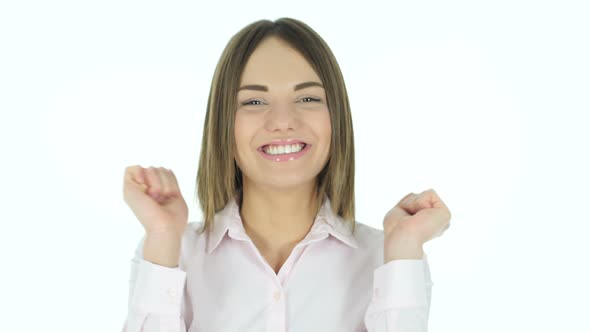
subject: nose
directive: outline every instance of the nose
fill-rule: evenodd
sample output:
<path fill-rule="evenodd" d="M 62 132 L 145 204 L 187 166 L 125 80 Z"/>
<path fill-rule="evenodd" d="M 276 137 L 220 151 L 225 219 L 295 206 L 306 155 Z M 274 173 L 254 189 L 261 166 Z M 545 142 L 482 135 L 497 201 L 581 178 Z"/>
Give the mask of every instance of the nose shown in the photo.
<path fill-rule="evenodd" d="M 298 128 L 300 120 L 295 106 L 287 103 L 277 103 L 273 105 L 269 111 L 265 120 L 265 127 L 268 131 L 272 132 L 277 131 L 282 131 L 286 132 L 290 130 L 294 130 Z"/>

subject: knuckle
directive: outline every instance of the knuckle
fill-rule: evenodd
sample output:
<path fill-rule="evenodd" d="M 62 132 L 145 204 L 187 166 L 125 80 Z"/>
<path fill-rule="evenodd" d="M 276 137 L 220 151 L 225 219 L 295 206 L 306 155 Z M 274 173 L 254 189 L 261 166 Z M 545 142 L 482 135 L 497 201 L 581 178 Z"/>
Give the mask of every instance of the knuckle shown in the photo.
<path fill-rule="evenodd" d="M 138 166 L 136 165 L 130 165 L 126 167 L 125 168 L 125 173 L 131 173 L 136 170 Z"/>

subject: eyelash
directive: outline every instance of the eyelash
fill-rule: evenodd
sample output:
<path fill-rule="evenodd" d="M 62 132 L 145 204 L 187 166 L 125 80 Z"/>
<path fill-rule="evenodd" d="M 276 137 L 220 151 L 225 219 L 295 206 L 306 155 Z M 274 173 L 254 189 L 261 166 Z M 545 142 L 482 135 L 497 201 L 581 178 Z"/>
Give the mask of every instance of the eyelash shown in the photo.
<path fill-rule="evenodd" d="M 250 99 L 252 100 L 248 100 L 242 103 L 242 105 L 246 106 L 250 105 L 254 106 L 258 106 L 256 105 L 250 104 L 250 102 L 259 101 L 261 100 L 255 99 Z M 321 99 L 310 97 L 305 97 L 301 99 L 311 99 L 312 102 L 320 102 L 321 100 Z"/>

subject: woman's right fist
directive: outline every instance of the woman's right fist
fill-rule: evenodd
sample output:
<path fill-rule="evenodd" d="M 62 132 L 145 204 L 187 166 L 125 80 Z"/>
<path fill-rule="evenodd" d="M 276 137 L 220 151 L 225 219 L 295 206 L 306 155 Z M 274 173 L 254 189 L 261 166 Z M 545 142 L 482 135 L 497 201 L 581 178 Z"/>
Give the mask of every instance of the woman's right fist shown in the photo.
<path fill-rule="evenodd" d="M 168 232 L 174 232 L 181 237 L 188 222 L 188 208 L 186 203 L 182 196 L 174 173 L 169 169 L 162 167 L 156 168 L 154 167 L 144 168 L 138 165 L 126 167 L 124 177 L 123 195 L 126 202 L 145 229 L 146 234 L 160 234 Z"/>

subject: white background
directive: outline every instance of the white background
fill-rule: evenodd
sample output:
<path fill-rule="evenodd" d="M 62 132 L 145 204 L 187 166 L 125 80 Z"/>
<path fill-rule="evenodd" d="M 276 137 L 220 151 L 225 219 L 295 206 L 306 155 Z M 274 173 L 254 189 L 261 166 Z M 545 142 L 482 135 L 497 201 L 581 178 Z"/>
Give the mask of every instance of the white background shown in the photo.
<path fill-rule="evenodd" d="M 200 219 L 194 189 L 206 102 L 215 65 L 230 36 L 254 20 L 290 16 L 306 22 L 328 42 L 341 65 L 350 97 L 355 131 L 357 220 L 381 229 L 383 215 L 407 193 L 434 188 L 452 210 L 452 225 L 445 235 L 426 244 L 434 282 L 430 331 L 590 331 L 587 318 L 590 274 L 587 238 L 589 223 L 590 10 L 586 1 L 510 1 L 425 1 L 389 2 L 263 1 L 209 2 L 151 1 L 4 1 L 0 6 L 0 56 L 1 232 L 0 331 L 120 331 L 126 314 L 130 259 L 144 231 L 122 199 L 123 168 L 134 164 L 170 167 L 177 175 L 193 221 Z"/>

